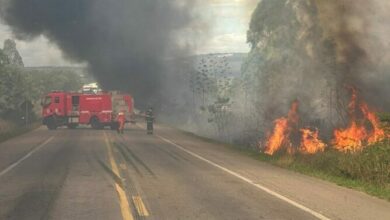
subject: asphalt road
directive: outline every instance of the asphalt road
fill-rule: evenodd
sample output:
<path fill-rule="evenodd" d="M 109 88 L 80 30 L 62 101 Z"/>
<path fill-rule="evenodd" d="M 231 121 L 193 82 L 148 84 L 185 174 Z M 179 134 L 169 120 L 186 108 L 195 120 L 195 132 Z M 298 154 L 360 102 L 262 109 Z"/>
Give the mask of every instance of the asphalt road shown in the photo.
<path fill-rule="evenodd" d="M 0 144 L 0 219 L 102 219 L 107 220 L 126 219 L 300 219 L 390 219 L 390 203 L 367 195 L 363 193 L 340 187 L 333 184 L 261 163 L 225 147 L 167 127 L 157 126 L 156 135 L 147 135 L 142 127 L 130 126 L 122 136 L 110 130 L 94 130 L 83 128 L 74 130 L 62 129 L 49 131 L 42 127 L 32 132 Z"/>

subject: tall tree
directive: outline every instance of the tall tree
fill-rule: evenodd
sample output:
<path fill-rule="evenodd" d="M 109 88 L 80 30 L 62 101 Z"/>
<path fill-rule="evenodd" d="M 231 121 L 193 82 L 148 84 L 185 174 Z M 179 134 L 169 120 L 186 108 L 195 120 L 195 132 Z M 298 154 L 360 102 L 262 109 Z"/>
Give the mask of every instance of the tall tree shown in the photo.
<path fill-rule="evenodd" d="M 335 61 L 333 57 L 326 54 L 333 54 L 334 47 L 331 40 L 325 37 L 319 21 L 317 7 L 314 0 L 298 0 L 294 1 L 284 0 L 263 0 L 258 5 L 252 16 L 247 37 L 248 42 L 251 46 L 251 51 L 243 69 L 245 74 L 254 76 L 246 78 L 256 78 L 258 90 L 252 94 L 256 99 L 257 109 L 261 110 L 260 117 L 267 124 L 280 115 L 285 114 L 291 101 L 298 99 L 302 105 L 301 112 L 308 121 L 324 120 L 329 118 L 329 101 L 330 91 L 336 86 L 332 84 L 335 75 L 331 67 Z"/>
<path fill-rule="evenodd" d="M 16 47 L 16 45 L 15 41 L 10 39 L 6 39 L 4 42 L 4 46 L 3 50 L 4 54 L 8 57 L 9 61 L 9 64 L 14 65 L 20 67 L 24 67 L 24 65 L 23 60 Z"/>

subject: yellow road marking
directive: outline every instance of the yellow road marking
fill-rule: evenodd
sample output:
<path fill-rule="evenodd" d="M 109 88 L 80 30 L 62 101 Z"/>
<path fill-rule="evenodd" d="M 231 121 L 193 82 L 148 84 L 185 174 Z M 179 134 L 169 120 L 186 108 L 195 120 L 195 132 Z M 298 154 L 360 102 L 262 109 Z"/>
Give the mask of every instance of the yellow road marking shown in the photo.
<path fill-rule="evenodd" d="M 133 202 L 140 217 L 141 216 L 145 217 L 149 216 L 149 214 L 143 202 L 141 197 L 139 196 L 134 196 L 133 197 L 132 196 Z"/>
<path fill-rule="evenodd" d="M 118 194 L 123 220 L 132 220 L 134 219 L 130 209 L 129 202 L 127 198 L 126 193 L 122 188 L 122 187 L 115 183 L 115 187 Z M 116 175 L 120 177 L 120 173 L 117 165 L 114 158 L 113 154 L 112 147 L 105 132 L 104 133 L 104 137 L 108 153 L 108 155 L 110 162 L 112 170 Z"/>

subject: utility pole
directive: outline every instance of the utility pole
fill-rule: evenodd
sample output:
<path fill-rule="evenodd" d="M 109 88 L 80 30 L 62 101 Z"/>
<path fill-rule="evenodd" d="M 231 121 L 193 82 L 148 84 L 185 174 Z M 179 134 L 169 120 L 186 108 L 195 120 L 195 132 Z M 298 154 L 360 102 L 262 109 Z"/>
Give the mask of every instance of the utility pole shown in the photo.
<path fill-rule="evenodd" d="M 29 116 L 28 107 L 27 96 L 25 99 L 25 125 L 27 128 L 28 124 Z"/>

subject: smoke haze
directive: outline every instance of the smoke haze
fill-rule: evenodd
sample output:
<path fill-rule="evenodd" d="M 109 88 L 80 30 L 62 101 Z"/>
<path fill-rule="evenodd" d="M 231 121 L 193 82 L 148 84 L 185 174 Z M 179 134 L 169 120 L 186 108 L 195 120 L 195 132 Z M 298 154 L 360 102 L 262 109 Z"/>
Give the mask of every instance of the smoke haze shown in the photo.
<path fill-rule="evenodd" d="M 357 0 L 342 0 L 320 1 L 316 1 L 320 14 L 320 19 L 326 36 L 334 39 L 336 47 L 336 59 L 341 66 L 339 80 L 339 84 L 352 84 L 358 87 L 361 92 L 370 103 L 383 110 L 390 110 L 390 104 L 387 97 L 390 91 L 389 83 L 390 83 L 389 63 L 390 59 L 390 45 L 389 41 L 390 35 L 390 28 L 388 24 L 390 20 L 390 3 L 385 0 L 375 0 L 371 1 Z"/>
<path fill-rule="evenodd" d="M 188 0 L 183 1 L 161 0 L 121 0 L 115 1 L 97 0 L 93 1 L 85 0 L 33 0 L 29 1 L 19 0 L 0 0 L 1 17 L 11 28 L 17 38 L 22 39 L 31 39 L 44 34 L 52 42 L 58 45 L 67 58 L 79 62 L 88 62 L 91 71 L 104 89 L 111 90 L 119 90 L 131 92 L 136 98 L 139 104 L 146 104 L 148 99 L 153 98 L 158 91 L 160 79 L 164 73 L 166 60 L 181 56 L 186 55 L 191 47 L 191 42 L 180 40 L 175 36 L 180 36 L 180 31 L 186 31 L 185 34 L 191 34 L 190 26 L 197 22 L 193 9 L 196 1 Z"/>

